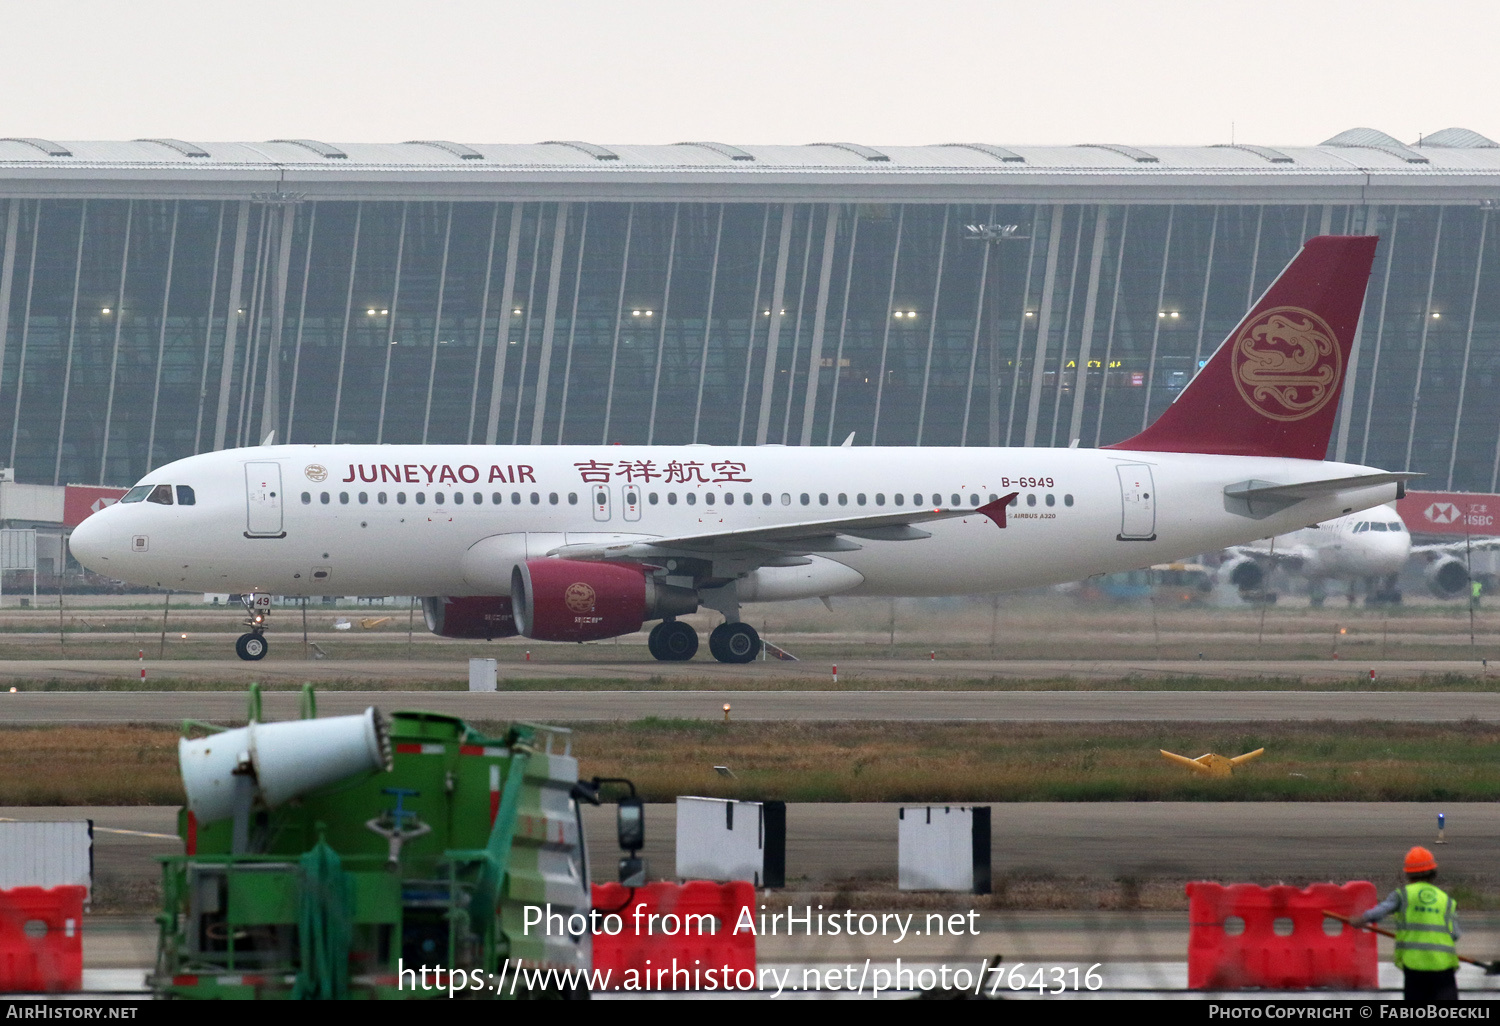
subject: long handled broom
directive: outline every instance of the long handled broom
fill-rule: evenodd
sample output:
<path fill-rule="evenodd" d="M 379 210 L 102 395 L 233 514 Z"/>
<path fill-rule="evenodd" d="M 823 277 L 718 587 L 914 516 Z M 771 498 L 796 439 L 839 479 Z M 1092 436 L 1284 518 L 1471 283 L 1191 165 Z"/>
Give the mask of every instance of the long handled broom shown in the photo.
<path fill-rule="evenodd" d="M 1386 937 L 1395 938 L 1394 932 L 1372 924 L 1356 924 L 1350 919 L 1340 914 L 1330 911 L 1324 910 L 1323 915 L 1355 927 L 1366 929 Z M 1456 955 L 1459 961 L 1473 965 L 1483 969 L 1487 975 L 1500 975 L 1500 961 L 1486 962 L 1460 955 Z"/>

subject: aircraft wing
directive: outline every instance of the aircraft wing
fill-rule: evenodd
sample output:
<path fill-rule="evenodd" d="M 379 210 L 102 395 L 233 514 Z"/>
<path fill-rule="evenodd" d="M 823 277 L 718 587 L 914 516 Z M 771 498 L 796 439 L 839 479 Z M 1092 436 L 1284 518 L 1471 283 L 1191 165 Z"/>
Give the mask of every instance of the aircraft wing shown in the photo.
<path fill-rule="evenodd" d="M 819 520 L 780 525 L 705 532 L 666 538 L 628 540 L 615 543 L 584 543 L 564 545 L 548 551 L 547 555 L 571 559 L 648 561 L 669 556 L 685 556 L 709 559 L 735 557 L 764 565 L 797 565 L 799 557 L 822 552 L 854 551 L 863 548 L 856 539 L 883 541 L 914 541 L 931 536 L 914 525 L 962 517 L 984 516 L 1003 529 L 1006 525 L 1005 510 L 1020 493 L 1012 492 L 977 508 L 940 507 Z"/>
<path fill-rule="evenodd" d="M 1467 551 L 1489 551 L 1500 549 L 1500 537 L 1492 537 L 1486 536 L 1458 542 L 1438 543 L 1411 546 L 1411 555 L 1448 555 L 1460 557 Z"/>
<path fill-rule="evenodd" d="M 1251 546 L 1233 546 L 1223 550 L 1237 557 L 1248 557 L 1277 566 L 1285 566 L 1293 570 L 1300 568 L 1312 555 L 1311 549 L 1303 545 L 1280 546 L 1274 550 Z"/>

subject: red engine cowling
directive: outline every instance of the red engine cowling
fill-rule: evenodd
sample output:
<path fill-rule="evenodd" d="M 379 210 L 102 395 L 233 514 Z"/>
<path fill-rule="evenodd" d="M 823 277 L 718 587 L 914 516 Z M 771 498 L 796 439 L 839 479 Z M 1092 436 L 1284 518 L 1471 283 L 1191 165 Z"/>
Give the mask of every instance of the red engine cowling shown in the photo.
<path fill-rule="evenodd" d="M 430 597 L 422 599 L 424 617 L 429 631 L 440 636 L 453 638 L 490 640 L 514 636 L 518 633 L 509 596 L 480 596 L 476 597 Z"/>
<path fill-rule="evenodd" d="M 577 642 L 603 639 L 636 632 L 645 620 L 695 612 L 699 603 L 695 590 L 661 585 L 640 565 L 556 559 L 533 559 L 513 568 L 511 602 L 518 632 L 536 640 Z"/>

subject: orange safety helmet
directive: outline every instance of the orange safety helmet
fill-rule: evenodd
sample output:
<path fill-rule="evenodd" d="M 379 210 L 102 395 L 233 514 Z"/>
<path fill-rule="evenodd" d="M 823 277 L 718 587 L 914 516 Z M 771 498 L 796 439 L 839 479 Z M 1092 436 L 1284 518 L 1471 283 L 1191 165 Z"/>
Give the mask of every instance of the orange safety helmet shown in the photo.
<path fill-rule="evenodd" d="M 1424 846 L 1413 846 L 1406 855 L 1404 862 L 1404 871 L 1408 874 L 1418 874 L 1434 871 L 1438 868 L 1434 854 Z"/>

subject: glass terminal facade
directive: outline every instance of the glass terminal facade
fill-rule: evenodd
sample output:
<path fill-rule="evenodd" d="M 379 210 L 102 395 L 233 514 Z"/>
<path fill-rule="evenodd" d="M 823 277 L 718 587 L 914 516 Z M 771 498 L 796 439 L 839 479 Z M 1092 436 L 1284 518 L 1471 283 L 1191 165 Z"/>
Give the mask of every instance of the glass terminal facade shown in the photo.
<path fill-rule="evenodd" d="M 1406 204 L 1099 202 L 1048 203 L 687 201 L 618 199 L 122 198 L 12 196 L 0 186 L 0 455 L 23 482 L 130 484 L 152 467 L 203 450 L 276 441 L 404 443 L 735 443 L 930 445 L 1094 445 L 1128 438 L 1169 403 L 1308 236 L 1327 232 L 1382 235 L 1354 362 L 1330 457 L 1428 473 L 1429 485 L 1495 491 L 1500 460 L 1500 260 L 1488 210 L 1477 202 Z M 973 228 L 1014 224 L 1007 238 Z"/>

